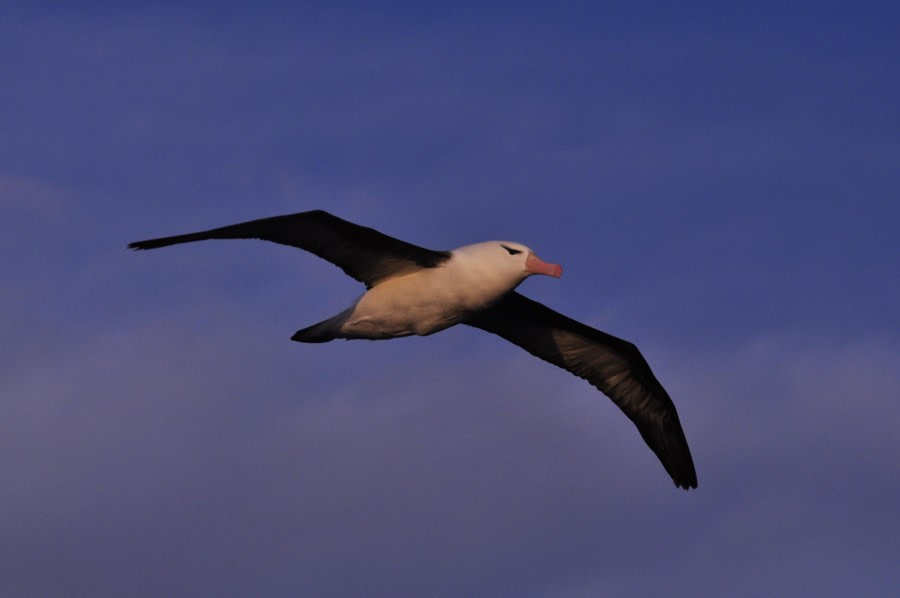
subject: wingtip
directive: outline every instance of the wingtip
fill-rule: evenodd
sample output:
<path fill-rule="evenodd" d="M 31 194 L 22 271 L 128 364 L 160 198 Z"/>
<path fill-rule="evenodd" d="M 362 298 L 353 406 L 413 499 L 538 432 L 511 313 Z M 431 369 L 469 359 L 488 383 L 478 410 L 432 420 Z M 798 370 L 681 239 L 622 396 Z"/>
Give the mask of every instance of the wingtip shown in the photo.
<path fill-rule="evenodd" d="M 132 242 L 127 245 L 127 248 L 136 251 L 147 250 L 163 246 L 168 243 L 161 242 L 166 239 L 150 239 L 148 240 L 144 240 Z"/>
<path fill-rule="evenodd" d="M 137 251 L 154 249 L 171 245 L 182 242 L 188 241 L 185 237 L 189 237 L 189 235 L 181 235 L 174 237 L 166 237 L 132 242 L 127 245 L 127 248 Z"/>
<path fill-rule="evenodd" d="M 673 482 L 677 488 L 681 488 L 685 490 L 696 489 L 698 485 L 697 477 L 695 472 L 692 467 L 689 472 L 683 472 L 677 477 L 673 476 Z"/>

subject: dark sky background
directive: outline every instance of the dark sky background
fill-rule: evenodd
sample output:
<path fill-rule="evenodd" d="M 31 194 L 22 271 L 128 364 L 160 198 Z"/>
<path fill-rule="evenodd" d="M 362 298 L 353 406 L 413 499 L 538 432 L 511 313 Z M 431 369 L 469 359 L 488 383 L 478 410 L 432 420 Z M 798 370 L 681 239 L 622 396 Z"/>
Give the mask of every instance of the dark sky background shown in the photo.
<path fill-rule="evenodd" d="M 894 2 L 502 3 L 162 3 L 150 9 L 70 2 L 67 8 L 3 7 L 0 30 L 0 592 L 4 595 L 637 596 L 892 595 L 900 585 L 900 346 L 898 269 L 900 209 L 900 16 Z M 340 311 L 363 290 L 335 267 L 294 249 L 252 241 L 210 242 L 138 254 L 125 250 L 127 242 L 316 208 L 436 250 L 495 238 L 520 241 L 565 269 L 563 279 L 528 279 L 519 290 L 557 310 L 638 344 L 678 407 L 699 473 L 699 490 L 678 491 L 625 416 L 590 385 L 482 331 L 461 326 L 427 338 L 303 345 L 290 342 L 292 332 Z"/>

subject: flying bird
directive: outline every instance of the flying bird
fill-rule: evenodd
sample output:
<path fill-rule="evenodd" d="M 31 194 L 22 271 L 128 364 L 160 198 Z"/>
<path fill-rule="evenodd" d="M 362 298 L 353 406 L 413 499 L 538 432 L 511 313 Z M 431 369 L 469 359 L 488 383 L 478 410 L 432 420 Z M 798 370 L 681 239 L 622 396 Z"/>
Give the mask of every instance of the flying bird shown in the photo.
<path fill-rule="evenodd" d="M 496 334 L 544 360 L 583 378 L 610 398 L 636 426 L 644 440 L 660 461 L 678 488 L 697 488 L 697 479 L 693 461 L 674 404 L 634 344 L 578 322 L 514 291 L 530 275 L 562 276 L 561 266 L 543 261 L 528 247 L 515 242 L 487 241 L 448 251 L 429 250 L 347 221 L 320 210 L 260 219 L 205 231 L 130 243 L 129 248 L 143 250 L 209 239 L 259 239 L 300 248 L 339 266 L 346 274 L 365 285 L 367 291 L 343 311 L 330 318 L 296 332 L 291 340 L 315 344 L 336 339 L 386 339 L 414 335 L 428 335 L 461 323 Z"/>

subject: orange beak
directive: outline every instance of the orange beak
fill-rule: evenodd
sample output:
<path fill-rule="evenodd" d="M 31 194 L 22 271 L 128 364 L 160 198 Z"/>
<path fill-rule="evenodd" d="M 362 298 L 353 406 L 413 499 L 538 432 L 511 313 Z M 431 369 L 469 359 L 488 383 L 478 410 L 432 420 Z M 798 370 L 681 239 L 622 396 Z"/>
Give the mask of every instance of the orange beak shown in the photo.
<path fill-rule="evenodd" d="M 525 271 L 529 274 L 539 274 L 552 276 L 558 279 L 562 274 L 562 270 L 561 265 L 544 262 L 533 253 L 529 253 L 525 265 Z"/>

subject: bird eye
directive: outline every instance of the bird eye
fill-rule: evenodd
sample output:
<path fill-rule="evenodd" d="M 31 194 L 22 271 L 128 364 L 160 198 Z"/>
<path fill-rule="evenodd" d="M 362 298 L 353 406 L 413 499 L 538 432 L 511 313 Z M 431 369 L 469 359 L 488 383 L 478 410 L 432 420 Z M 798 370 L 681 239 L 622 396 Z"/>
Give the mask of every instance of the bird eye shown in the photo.
<path fill-rule="evenodd" d="M 512 248 L 506 245 L 500 245 L 511 255 L 516 255 L 522 253 L 522 251 L 517 249 Z"/>

